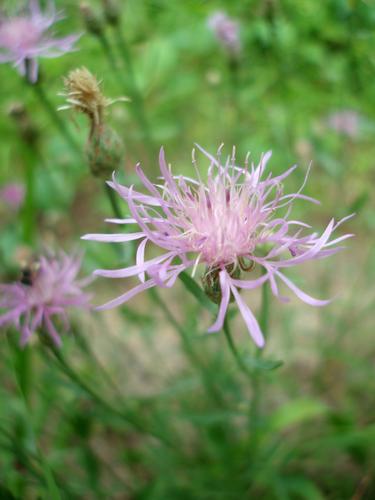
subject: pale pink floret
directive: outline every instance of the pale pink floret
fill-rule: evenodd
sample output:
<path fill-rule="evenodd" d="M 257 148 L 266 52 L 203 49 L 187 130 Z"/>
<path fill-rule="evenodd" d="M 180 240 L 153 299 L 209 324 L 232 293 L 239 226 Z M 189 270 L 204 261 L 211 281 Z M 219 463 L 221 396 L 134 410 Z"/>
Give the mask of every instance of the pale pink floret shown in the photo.
<path fill-rule="evenodd" d="M 327 120 L 328 126 L 337 132 L 342 134 L 353 139 L 357 138 L 360 132 L 360 117 L 359 113 L 354 110 L 347 109 L 345 110 L 338 111 L 329 115 Z"/>
<path fill-rule="evenodd" d="M 32 333 L 39 330 L 48 334 L 57 347 L 62 343 L 55 323 L 57 318 L 59 327 L 65 331 L 69 330 L 69 321 L 67 313 L 67 309 L 71 307 L 82 308 L 88 308 L 90 296 L 82 291 L 82 287 L 86 284 L 87 280 L 78 280 L 77 276 L 81 265 L 81 258 L 77 256 L 69 256 L 61 252 L 56 256 L 41 257 L 35 270 L 30 270 L 32 275 L 29 284 L 18 282 L 0 285 L 0 309 L 6 310 L 0 316 L 0 327 L 13 326 L 21 332 L 21 345 L 25 345 L 29 340 Z"/>
<path fill-rule="evenodd" d="M 241 44 L 239 30 L 239 26 L 238 22 L 228 16 L 225 12 L 219 11 L 215 12 L 209 17 L 207 22 L 208 26 L 212 31 L 216 37 L 219 43 L 233 56 L 238 55 L 241 50 Z"/>
<path fill-rule="evenodd" d="M 138 275 L 140 282 L 136 287 L 101 307 L 108 308 L 117 306 L 125 302 L 141 291 L 154 286 L 172 287 L 182 270 L 193 267 L 193 275 L 198 264 L 205 264 L 206 272 L 218 271 L 222 294 L 217 319 L 208 331 L 215 332 L 222 328 L 231 295 L 236 302 L 252 337 L 259 347 L 265 343 L 257 321 L 238 290 L 256 288 L 268 281 L 273 294 L 281 300 L 288 300 L 280 296 L 277 280 L 281 281 L 302 300 L 314 306 L 322 306 L 330 301 L 314 299 L 302 291 L 283 274 L 283 270 L 313 259 L 320 259 L 336 253 L 343 247 L 335 246 L 352 235 L 346 234 L 330 241 L 332 233 L 346 218 L 336 223 L 332 219 L 320 237 L 317 233 L 302 234 L 311 227 L 297 220 L 288 220 L 294 199 L 302 199 L 317 203 L 314 199 L 301 194 L 305 181 L 298 193 L 284 194 L 282 181 L 293 172 L 296 167 L 292 167 L 280 176 L 272 177 L 271 173 L 262 180 L 271 152 L 265 153 L 258 166 L 245 164 L 243 168 L 235 165 L 234 153 L 223 165 L 220 161 L 220 154 L 215 158 L 198 146 L 210 162 L 207 183 L 203 183 L 198 172 L 198 180 L 172 174 L 166 162 L 163 149 L 160 153 L 161 184 L 153 184 L 145 175 L 140 166 L 136 166 L 137 175 L 150 194 L 146 195 L 121 185 L 114 179 L 108 183 L 126 202 L 132 215 L 129 219 L 107 219 L 114 224 L 138 224 L 140 231 L 133 233 L 85 235 L 83 239 L 107 242 L 126 242 L 139 239 L 136 261 L 136 265 L 116 270 L 97 270 L 94 274 L 112 278 L 123 278 Z M 243 266 L 244 259 L 263 268 L 264 273 L 256 279 L 235 279 L 233 269 Z M 165 250 L 165 254 L 145 261 L 145 248 L 148 241 Z"/>
<path fill-rule="evenodd" d="M 14 65 L 23 76 L 27 75 L 31 82 L 37 81 L 38 71 L 37 57 L 43 57 L 52 58 L 57 57 L 74 50 L 73 46 L 80 36 L 76 34 L 60 38 L 54 36 L 50 29 L 55 23 L 61 19 L 61 15 L 57 13 L 52 0 L 48 1 L 48 6 L 45 12 L 42 12 L 38 0 L 30 0 L 28 12 L 22 13 L 14 17 L 5 17 L 0 15 L 0 62 L 12 62 Z"/>
<path fill-rule="evenodd" d="M 0 200 L 14 210 L 18 210 L 22 205 L 24 200 L 25 194 L 25 190 L 23 185 L 18 183 L 10 183 L 5 185 L 0 188 Z"/>

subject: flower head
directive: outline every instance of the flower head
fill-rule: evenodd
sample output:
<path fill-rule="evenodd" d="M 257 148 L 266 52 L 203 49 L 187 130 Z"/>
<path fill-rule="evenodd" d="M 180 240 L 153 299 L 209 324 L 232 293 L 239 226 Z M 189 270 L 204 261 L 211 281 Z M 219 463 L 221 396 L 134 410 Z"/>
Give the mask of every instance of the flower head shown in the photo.
<path fill-rule="evenodd" d="M 0 309 L 6 310 L 0 317 L 0 327 L 11 324 L 21 332 L 21 345 L 25 345 L 29 341 L 31 334 L 39 329 L 48 334 L 58 347 L 61 343 L 60 336 L 56 328 L 54 318 L 58 319 L 60 325 L 66 331 L 69 327 L 69 322 L 66 310 L 71 307 L 76 307 L 80 308 L 88 306 L 89 296 L 83 292 L 82 288 L 85 284 L 84 280 L 76 280 L 81 264 L 81 258 L 74 256 L 69 256 L 61 252 L 58 256 L 42 256 L 39 261 L 31 264 L 23 269 L 20 281 L 10 284 L 0 285 Z"/>
<path fill-rule="evenodd" d="M 53 58 L 64 54 L 73 50 L 73 46 L 80 36 L 76 34 L 67 36 L 62 38 L 56 38 L 48 31 L 61 17 L 56 11 L 52 0 L 49 0 L 47 10 L 42 13 L 38 0 L 29 0 L 28 8 L 28 12 L 23 12 L 14 17 L 6 17 L 0 16 L 0 62 L 12 62 L 22 75 L 28 77 L 32 83 L 37 82 L 38 70 L 37 57 L 44 57 Z"/>
<path fill-rule="evenodd" d="M 119 184 L 114 177 L 109 184 L 126 202 L 132 215 L 130 219 L 107 219 L 113 224 L 136 224 L 140 227 L 135 233 L 106 234 L 88 234 L 83 239 L 107 242 L 127 242 L 133 240 L 141 240 L 138 246 L 135 265 L 119 270 L 97 270 L 94 274 L 112 278 L 123 278 L 138 275 L 140 282 L 136 287 L 101 307 L 106 308 L 120 305 L 141 291 L 154 286 L 172 287 L 181 272 L 191 267 L 194 275 L 198 264 L 205 264 L 203 280 L 205 290 L 214 301 L 220 304 L 217 319 L 208 331 L 215 332 L 222 328 L 229 301 L 235 300 L 251 335 L 258 346 L 264 346 L 264 339 L 256 319 L 238 291 L 245 289 L 253 289 L 268 282 L 274 295 L 282 300 L 277 281 L 281 281 L 301 299 L 311 305 L 321 306 L 330 302 L 311 297 L 297 287 L 284 274 L 284 270 L 310 260 L 323 258 L 335 253 L 342 248 L 335 245 L 352 236 L 347 234 L 330 241 L 331 234 L 345 219 L 336 223 L 332 219 L 320 237 L 316 232 L 303 234 L 310 226 L 300 221 L 289 219 L 293 201 L 303 199 L 312 202 L 317 201 L 300 193 L 305 183 L 298 192 L 284 195 L 282 181 L 294 171 L 295 166 L 275 178 L 270 174 L 262 180 L 271 152 L 265 153 L 258 166 L 249 167 L 247 158 L 244 167 L 236 166 L 234 154 L 222 165 L 219 153 L 217 159 L 198 146 L 210 162 L 205 184 L 197 170 L 197 180 L 188 177 L 174 176 L 166 162 L 163 149 L 160 153 L 161 182 L 155 185 L 146 177 L 140 166 L 136 166 L 137 175 L 150 194 L 144 194 Z M 166 251 L 162 255 L 145 261 L 145 248 L 149 242 Z M 256 272 L 256 267 L 263 270 L 260 276 L 250 279 L 250 274 Z M 194 153 L 192 163 L 196 166 Z"/>
<path fill-rule="evenodd" d="M 14 210 L 18 210 L 21 206 L 24 200 L 25 192 L 24 185 L 17 183 L 10 183 L 0 188 L 0 200 L 10 207 L 10 208 Z"/>
<path fill-rule="evenodd" d="M 210 16 L 207 23 L 209 28 L 212 30 L 220 44 L 226 49 L 231 56 L 237 56 L 241 50 L 241 43 L 239 33 L 239 26 L 238 22 L 229 17 L 226 13 L 221 11 L 217 11 Z"/>
<path fill-rule="evenodd" d="M 333 113 L 328 117 L 327 122 L 329 127 L 334 130 L 350 138 L 354 139 L 359 135 L 360 119 L 359 114 L 353 110 L 348 109 Z"/>

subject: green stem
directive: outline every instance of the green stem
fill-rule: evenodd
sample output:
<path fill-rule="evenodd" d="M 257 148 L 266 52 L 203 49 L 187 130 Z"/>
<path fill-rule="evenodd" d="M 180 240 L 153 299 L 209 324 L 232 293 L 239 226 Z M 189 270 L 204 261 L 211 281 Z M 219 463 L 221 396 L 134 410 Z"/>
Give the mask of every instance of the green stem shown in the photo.
<path fill-rule="evenodd" d="M 25 202 L 22 211 L 23 239 L 25 243 L 31 245 L 35 238 L 36 221 L 35 204 L 35 179 L 36 159 L 36 155 L 29 151 L 26 152 L 25 159 L 24 172 L 26 193 L 25 198 Z"/>
<path fill-rule="evenodd" d="M 260 315 L 259 320 L 259 324 L 265 338 L 266 339 L 268 335 L 269 323 L 269 312 L 270 308 L 269 301 L 269 293 L 268 284 L 267 282 L 262 285 L 262 298 Z M 259 349 L 259 356 L 264 350 Z"/>
<path fill-rule="evenodd" d="M 252 398 L 250 410 L 250 425 L 252 429 L 256 429 L 258 427 L 260 418 L 261 406 L 262 382 L 261 373 L 256 371 L 253 376 L 252 381 Z M 267 339 L 269 322 L 269 293 L 268 284 L 267 282 L 262 285 L 262 299 L 259 320 L 259 324 L 265 338 Z M 257 359 L 261 358 L 263 351 L 262 349 L 257 349 L 256 356 Z M 257 441 L 254 437 L 253 444 L 253 452 L 255 452 L 257 445 Z M 256 431 L 253 435 L 256 436 Z"/>
<path fill-rule="evenodd" d="M 178 323 L 169 309 L 160 296 L 155 288 L 149 288 L 149 294 L 152 299 L 163 312 L 166 318 L 172 326 L 180 335 L 186 355 L 194 365 L 200 372 L 208 394 L 218 403 L 222 403 L 222 397 L 213 384 L 210 376 L 207 372 L 205 367 L 202 363 L 199 356 L 197 355 L 190 342 L 188 332 Z"/>
<path fill-rule="evenodd" d="M 86 340 L 84 336 L 82 336 L 78 330 L 72 326 L 72 332 L 74 335 L 78 345 L 83 353 L 97 366 L 100 370 L 101 375 L 105 378 L 107 382 L 112 388 L 114 390 L 119 394 L 117 395 L 122 395 L 122 392 L 120 388 L 113 379 L 109 373 L 103 365 L 101 361 L 90 346 Z"/>
<path fill-rule="evenodd" d="M 25 420 L 29 428 L 30 435 L 32 438 L 33 444 L 42 469 L 44 478 L 49 495 L 48 497 L 52 500 L 61 500 L 61 496 L 52 471 L 48 463 L 45 458 L 45 455 L 39 447 L 37 440 L 35 431 L 32 422 L 32 408 L 29 399 L 29 386 L 25 384 L 23 368 L 25 367 L 22 363 L 20 366 L 20 359 L 17 355 L 20 349 L 16 347 L 16 358 L 15 360 L 12 354 L 12 362 L 17 383 L 21 397 L 23 401 L 27 417 L 26 416 Z M 8 343 L 12 351 L 13 348 L 8 335 Z"/>
<path fill-rule="evenodd" d="M 61 118 L 54 106 L 49 99 L 45 92 L 43 86 L 39 83 L 35 84 L 31 86 L 35 94 L 51 119 L 66 141 L 69 146 L 75 154 L 81 155 L 81 149 L 79 145 L 75 140 L 73 136 L 70 132 L 65 123 Z"/>
<path fill-rule="evenodd" d="M 140 420 L 138 416 L 133 416 L 128 413 L 124 413 L 118 410 L 105 400 L 84 381 L 81 378 L 71 367 L 67 362 L 59 350 L 54 345 L 49 345 L 50 350 L 68 378 L 69 378 L 79 387 L 85 392 L 98 404 L 105 410 L 123 420 L 140 432 L 150 435 L 156 438 L 160 441 L 169 446 L 173 446 L 174 445 L 161 434 L 146 427 Z"/>
<path fill-rule="evenodd" d="M 251 378 L 252 374 L 247 367 L 244 362 L 234 343 L 231 333 L 228 319 L 229 318 L 225 317 L 223 329 L 229 348 L 232 354 L 235 359 L 238 366 L 247 376 Z"/>
<path fill-rule="evenodd" d="M 20 348 L 16 345 L 13 362 L 17 376 L 17 380 L 21 391 L 24 398 L 28 405 L 30 404 L 31 395 L 32 379 L 32 351 L 30 347 L 26 345 L 24 348 Z"/>
<path fill-rule="evenodd" d="M 111 47 L 106 36 L 102 32 L 98 37 L 99 41 L 104 52 L 106 56 L 110 66 L 112 70 L 116 75 L 120 82 L 121 86 L 126 86 L 125 81 L 122 75 L 116 62 L 116 60 Z"/>
<path fill-rule="evenodd" d="M 195 297 L 198 302 L 210 312 L 215 315 L 217 314 L 217 307 L 208 297 L 202 289 L 190 275 L 185 271 L 184 271 L 179 274 L 179 278 L 190 293 Z"/>

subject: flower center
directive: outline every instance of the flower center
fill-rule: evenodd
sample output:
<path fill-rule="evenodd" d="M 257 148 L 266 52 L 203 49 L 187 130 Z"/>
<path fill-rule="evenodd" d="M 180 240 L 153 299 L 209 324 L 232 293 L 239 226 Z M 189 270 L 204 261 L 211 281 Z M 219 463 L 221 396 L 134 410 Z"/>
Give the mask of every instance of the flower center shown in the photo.
<path fill-rule="evenodd" d="M 233 263 L 237 263 L 239 256 L 249 256 L 255 247 L 256 239 L 255 232 L 262 216 L 256 206 L 256 197 L 247 189 L 241 189 L 234 186 L 228 187 L 222 184 L 208 191 L 197 193 L 195 197 L 185 198 L 184 203 L 185 232 L 184 237 L 190 247 L 191 251 L 199 253 L 203 262 L 211 267 Z"/>

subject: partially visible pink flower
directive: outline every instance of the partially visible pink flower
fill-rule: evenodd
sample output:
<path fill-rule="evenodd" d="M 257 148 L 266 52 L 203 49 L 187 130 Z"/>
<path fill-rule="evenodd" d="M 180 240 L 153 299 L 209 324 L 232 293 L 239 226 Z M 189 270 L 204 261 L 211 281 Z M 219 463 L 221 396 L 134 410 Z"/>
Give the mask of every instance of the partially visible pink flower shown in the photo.
<path fill-rule="evenodd" d="M 333 113 L 328 117 L 327 122 L 330 128 L 348 137 L 352 138 L 356 138 L 359 133 L 359 129 L 360 121 L 359 114 L 353 110 L 348 109 Z"/>
<path fill-rule="evenodd" d="M 18 183 L 10 183 L 0 188 L 0 200 L 14 210 L 18 210 L 23 203 L 25 194 L 25 190 L 23 185 Z"/>
<path fill-rule="evenodd" d="M 87 308 L 89 303 L 90 296 L 83 292 L 82 288 L 88 280 L 78 280 L 77 275 L 81 265 L 81 258 L 76 256 L 69 256 L 61 252 L 55 256 L 41 257 L 37 264 L 24 269 L 22 277 L 19 282 L 0 285 L 0 309 L 6 310 L 0 317 L 0 327 L 12 325 L 21 332 L 21 345 L 25 345 L 34 331 L 40 330 L 48 334 L 56 346 L 60 346 L 61 340 L 57 329 L 61 328 L 67 332 L 70 326 L 67 311 L 70 307 Z M 58 319 L 58 327 L 55 326 Z"/>
<path fill-rule="evenodd" d="M 205 291 L 216 302 L 220 304 L 217 319 L 208 332 L 218 332 L 222 327 L 230 301 L 235 300 L 251 335 L 258 346 L 264 346 L 264 339 L 256 318 L 240 294 L 240 290 L 251 290 L 268 282 L 274 295 L 283 301 L 288 300 L 280 295 L 278 281 L 284 283 L 303 301 L 314 306 L 323 306 L 330 301 L 312 298 L 297 287 L 283 272 L 287 269 L 311 260 L 322 259 L 338 252 L 342 247 L 336 245 L 353 235 L 347 234 L 331 239 L 332 234 L 348 217 L 336 222 L 332 219 L 320 236 L 315 232 L 310 232 L 309 224 L 289 218 L 293 202 L 298 199 L 319 203 L 314 199 L 301 194 L 305 181 L 298 193 L 284 194 L 282 182 L 295 170 L 296 165 L 275 178 L 271 173 L 261 180 L 272 152 L 265 153 L 258 166 L 249 168 L 247 158 L 244 167 L 235 166 L 234 153 L 223 165 L 220 160 L 220 150 L 216 159 L 198 146 L 210 162 L 206 184 L 201 180 L 201 176 L 197 169 L 198 180 L 181 176 L 174 176 L 166 162 L 162 148 L 160 154 L 161 180 L 155 185 L 147 178 L 140 166 L 136 165 L 136 172 L 149 194 L 144 194 L 119 184 L 114 177 L 108 184 L 127 202 L 132 218 L 125 219 L 107 219 L 113 224 L 138 224 L 138 231 L 114 234 L 88 234 L 82 239 L 106 242 L 127 242 L 140 239 L 136 256 L 136 265 L 116 270 L 96 270 L 96 275 L 112 278 L 138 276 L 140 283 L 134 288 L 99 308 L 103 309 L 118 306 L 142 291 L 153 286 L 172 287 L 180 273 L 188 268 L 193 268 L 193 276 L 199 263 L 205 265 L 203 280 Z M 150 242 L 166 252 L 161 255 L 145 261 L 145 248 Z M 264 272 L 252 279 L 248 276 L 258 267 Z M 195 155 L 192 162 L 196 166 Z"/>
<path fill-rule="evenodd" d="M 57 13 L 54 5 L 53 0 L 48 0 L 48 6 L 45 12 L 40 10 L 39 0 L 29 0 L 28 12 L 22 12 L 18 15 L 14 17 L 5 17 L 0 14 L 0 63 L 11 62 L 23 76 L 27 76 L 33 83 L 37 81 L 38 71 L 37 57 L 55 58 L 73 50 L 73 46 L 80 36 L 76 34 L 60 38 L 54 36 L 50 29 L 55 23 L 61 19 L 61 15 Z"/>
<path fill-rule="evenodd" d="M 212 30 L 220 44 L 228 51 L 230 55 L 234 56 L 238 55 L 241 50 L 241 44 L 239 32 L 239 26 L 238 22 L 229 17 L 226 13 L 221 11 L 217 11 L 210 16 L 207 21 L 208 27 Z"/>

